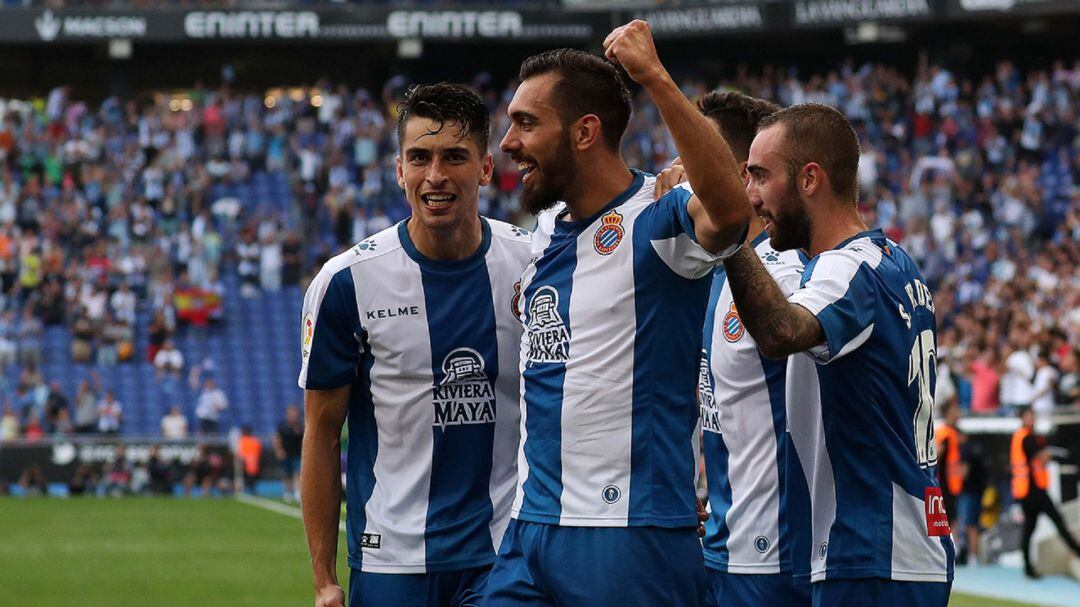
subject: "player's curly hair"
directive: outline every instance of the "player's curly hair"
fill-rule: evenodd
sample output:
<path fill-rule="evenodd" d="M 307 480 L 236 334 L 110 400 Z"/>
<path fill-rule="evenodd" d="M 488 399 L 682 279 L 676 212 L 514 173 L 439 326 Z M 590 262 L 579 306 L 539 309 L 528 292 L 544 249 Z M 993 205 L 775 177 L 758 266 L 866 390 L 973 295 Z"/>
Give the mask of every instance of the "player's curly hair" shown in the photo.
<path fill-rule="evenodd" d="M 433 132 L 439 132 L 449 121 L 457 124 L 459 139 L 472 138 L 478 145 L 482 154 L 487 151 L 490 133 L 490 113 L 478 94 L 464 85 L 447 82 L 426 85 L 417 85 L 408 90 L 403 100 L 398 104 L 397 131 L 399 145 L 403 138 L 406 124 L 410 118 L 417 117 L 427 118 L 437 123 L 437 128 Z"/>
<path fill-rule="evenodd" d="M 527 58 L 520 67 L 519 79 L 523 81 L 529 78 L 555 72 L 560 78 L 555 86 L 552 100 L 559 111 L 565 126 L 588 114 L 596 115 L 600 119 L 602 139 L 610 149 L 618 151 L 629 121 L 632 109 L 629 91 L 619 69 L 615 65 L 596 55 L 574 49 L 563 48 L 545 52 Z"/>
<path fill-rule="evenodd" d="M 718 123 L 722 133 L 736 159 L 741 162 L 748 158 L 750 146 L 756 133 L 758 125 L 763 119 L 781 109 L 779 105 L 766 100 L 754 97 L 735 91 L 712 91 L 700 97 L 697 102 L 697 107 L 702 114 Z"/>

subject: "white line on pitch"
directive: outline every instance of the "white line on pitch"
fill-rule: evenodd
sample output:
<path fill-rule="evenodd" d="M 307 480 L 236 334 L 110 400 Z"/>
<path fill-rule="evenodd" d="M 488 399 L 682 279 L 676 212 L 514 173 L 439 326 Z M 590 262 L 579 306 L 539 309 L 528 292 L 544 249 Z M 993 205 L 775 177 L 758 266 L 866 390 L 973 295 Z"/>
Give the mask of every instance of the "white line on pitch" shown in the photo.
<path fill-rule="evenodd" d="M 238 501 L 260 508 L 302 520 L 302 513 L 300 509 L 271 500 L 238 492 L 237 497 Z M 339 527 L 339 531 L 346 531 L 345 522 L 340 522 Z"/>

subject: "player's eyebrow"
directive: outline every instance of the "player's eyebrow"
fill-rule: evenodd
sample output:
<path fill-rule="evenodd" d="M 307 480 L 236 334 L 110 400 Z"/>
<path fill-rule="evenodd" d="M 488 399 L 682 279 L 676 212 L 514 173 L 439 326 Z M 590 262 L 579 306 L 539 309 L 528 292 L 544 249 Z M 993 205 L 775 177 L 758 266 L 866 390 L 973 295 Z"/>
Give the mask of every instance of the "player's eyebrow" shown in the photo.
<path fill-rule="evenodd" d="M 745 170 L 749 173 L 767 173 L 770 171 L 761 165 L 753 164 L 748 164 Z"/>
<path fill-rule="evenodd" d="M 515 121 L 519 121 L 530 120 L 535 122 L 538 121 L 538 117 L 530 113 L 521 110 L 510 112 L 510 117 Z"/>
<path fill-rule="evenodd" d="M 453 153 L 460 154 L 468 156 L 470 152 L 468 148 L 464 146 L 452 146 L 442 150 L 442 153 Z"/>

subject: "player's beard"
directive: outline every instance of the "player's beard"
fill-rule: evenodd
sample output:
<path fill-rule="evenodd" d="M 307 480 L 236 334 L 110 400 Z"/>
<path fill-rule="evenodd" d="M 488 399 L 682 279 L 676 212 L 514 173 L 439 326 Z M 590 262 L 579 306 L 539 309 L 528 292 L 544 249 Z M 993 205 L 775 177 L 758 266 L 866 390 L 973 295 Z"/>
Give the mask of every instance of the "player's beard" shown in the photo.
<path fill-rule="evenodd" d="M 810 244 L 810 219 L 805 209 L 805 205 L 793 183 L 789 183 L 789 187 L 777 205 L 779 211 L 771 214 L 770 218 L 773 224 L 770 236 L 770 245 L 778 251 L 785 251 L 795 249 L 808 249 Z"/>
<path fill-rule="evenodd" d="M 555 151 L 546 159 L 542 162 L 536 162 L 535 175 L 524 185 L 522 193 L 522 207 L 531 214 L 536 215 L 543 211 L 551 208 L 558 202 L 564 199 L 565 192 L 573 182 L 576 176 L 577 170 L 568 136 L 561 139 Z"/>

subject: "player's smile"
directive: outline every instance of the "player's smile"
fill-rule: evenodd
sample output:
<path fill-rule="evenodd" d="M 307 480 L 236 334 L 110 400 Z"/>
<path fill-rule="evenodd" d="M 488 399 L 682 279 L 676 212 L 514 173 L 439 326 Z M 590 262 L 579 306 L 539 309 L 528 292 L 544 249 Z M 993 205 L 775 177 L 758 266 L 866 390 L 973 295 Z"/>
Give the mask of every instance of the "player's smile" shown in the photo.
<path fill-rule="evenodd" d="M 449 212 L 451 208 L 457 200 L 458 196 L 452 193 L 441 191 L 421 193 L 420 199 L 423 203 L 427 211 L 434 214 L 441 214 Z"/>

